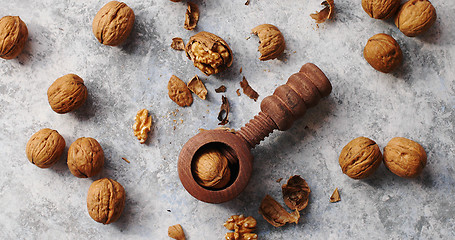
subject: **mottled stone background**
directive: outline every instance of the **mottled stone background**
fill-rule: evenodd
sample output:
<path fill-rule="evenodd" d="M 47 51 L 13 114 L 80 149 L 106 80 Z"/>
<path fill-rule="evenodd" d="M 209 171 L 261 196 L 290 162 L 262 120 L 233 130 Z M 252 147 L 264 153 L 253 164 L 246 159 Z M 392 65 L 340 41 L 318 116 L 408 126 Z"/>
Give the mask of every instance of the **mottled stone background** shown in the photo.
<path fill-rule="evenodd" d="M 2 153 L 0 172 L 0 239 L 167 239 L 167 227 L 180 222 L 189 239 L 221 239 L 227 231 L 222 225 L 229 216 L 235 214 L 251 215 L 258 220 L 259 239 L 455 239 L 454 165 L 455 137 L 455 43 L 455 1 L 432 1 L 438 12 L 437 22 L 426 34 L 415 38 L 406 37 L 389 21 L 372 20 L 363 10 L 359 0 L 336 1 L 336 17 L 331 21 L 317 25 L 308 15 L 321 8 L 319 0 L 252 0 L 249 6 L 244 5 L 245 0 L 197 0 L 202 14 L 196 31 L 186 31 L 183 26 L 186 2 L 174 3 L 167 0 L 126 0 L 137 16 L 132 35 L 122 47 L 110 47 L 99 44 L 92 34 L 91 24 L 96 12 L 108 1 L 30 0 L 3 0 L 0 6 L 0 15 L 19 15 L 28 26 L 29 40 L 24 51 L 16 60 L 0 60 L 0 148 Z M 222 97 L 213 90 L 224 83 L 232 108 L 229 127 L 238 129 L 259 111 L 260 101 L 283 83 L 306 62 L 314 62 L 326 73 L 333 85 L 333 93 L 286 132 L 276 132 L 253 151 L 255 158 L 254 171 L 248 187 L 238 198 L 227 203 L 214 205 L 197 201 L 184 190 L 178 179 L 177 158 L 182 145 L 201 128 L 217 128 L 217 116 Z M 374 139 L 382 149 L 391 138 L 398 136 L 408 137 L 422 144 L 428 154 L 428 164 L 422 175 L 415 179 L 402 179 L 389 172 L 383 165 L 371 179 L 357 181 L 344 176 L 338 164 L 338 154 L 346 143 L 359 135 Z M 208 100 L 196 99 L 191 107 L 180 108 L 167 97 L 167 81 L 173 73 L 186 81 L 196 74 L 204 75 L 180 52 L 170 49 L 171 38 L 179 36 L 186 40 L 194 33 L 205 30 L 219 35 L 229 43 L 234 53 L 234 63 L 228 71 L 217 76 L 203 77 L 209 92 Z M 70 173 L 64 159 L 49 169 L 40 169 L 28 162 L 25 153 L 26 142 L 33 133 L 44 127 L 56 129 L 64 136 L 68 146 L 77 138 L 87 136 L 96 138 L 105 150 L 106 164 L 102 173 L 91 179 L 78 179 Z M 274 181 L 279 178 L 285 178 L 297 173 L 306 179 L 312 189 L 309 207 L 303 211 L 300 223 L 278 228 L 269 225 L 257 212 L 261 200 L 267 193 L 282 202 L 280 184 Z M 86 209 L 86 193 L 92 181 L 108 176 L 121 183 L 127 191 L 126 208 L 118 222 L 105 226 L 92 221 Z M 76 73 L 84 79 L 89 91 L 88 103 L 74 113 L 59 115 L 53 112 L 47 102 L 46 90 L 55 79 L 67 73 Z M 383 74 L 372 69 L 363 58 L 363 48 L 369 38 L 378 32 L 392 35 L 402 47 L 405 62 L 394 74 Z M 251 28 L 264 23 L 274 24 L 282 31 L 287 42 L 287 48 L 282 59 L 264 62 L 258 60 L 258 38 L 250 34 Z M 147 144 L 141 146 L 133 134 L 131 128 L 135 114 L 140 108 L 148 108 L 154 119 L 153 131 Z M 243 75 L 260 95 L 258 102 L 235 94 Z M 342 202 L 329 204 L 329 197 L 337 186 L 340 190 Z M 130 159 L 129 165 L 122 157 Z"/>

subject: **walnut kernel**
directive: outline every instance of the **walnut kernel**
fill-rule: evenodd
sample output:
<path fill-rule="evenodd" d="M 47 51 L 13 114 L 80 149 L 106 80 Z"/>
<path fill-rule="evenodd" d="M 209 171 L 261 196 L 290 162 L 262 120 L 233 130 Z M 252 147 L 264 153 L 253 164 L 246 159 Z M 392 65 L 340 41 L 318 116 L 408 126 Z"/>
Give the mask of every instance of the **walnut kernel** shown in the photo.
<path fill-rule="evenodd" d="M 253 233 L 252 233 L 256 228 L 257 222 L 254 218 L 250 216 L 246 218 L 242 215 L 232 215 L 224 224 L 224 225 L 228 230 L 232 230 L 235 232 L 232 232 L 226 233 L 225 238 L 227 240 L 254 240 L 258 239 L 257 234 Z"/>
<path fill-rule="evenodd" d="M 230 169 L 228 165 L 228 160 L 219 150 L 213 149 L 205 149 L 196 155 L 192 165 L 193 174 L 197 183 L 204 187 L 219 189 L 223 188 L 229 183 L 231 175 Z"/>
<path fill-rule="evenodd" d="M 392 172 L 397 175 L 401 177 L 410 178 L 417 177 L 423 170 L 426 165 L 427 159 L 427 155 L 424 149 L 421 145 L 416 142 L 409 139 L 404 138 L 400 137 L 395 138 L 391 139 L 384 149 L 384 163 L 387 168 Z"/>
<path fill-rule="evenodd" d="M 103 150 L 101 146 L 95 139 L 82 137 L 78 139 L 70 145 L 68 152 L 68 157 L 67 161 L 68 167 L 73 175 L 80 178 L 85 178 L 94 176 L 100 172 L 104 164 L 104 154 Z"/>
<path fill-rule="evenodd" d="M 379 71 L 384 73 L 388 73 L 392 71 L 398 67 L 401 63 L 403 57 L 401 49 L 397 42 L 390 36 L 386 34 L 381 33 L 375 35 L 369 39 L 364 49 L 364 57 L 369 64 L 375 69 Z"/>
<path fill-rule="evenodd" d="M 57 131 L 48 128 L 44 128 L 33 134 L 27 143 L 26 148 L 26 155 L 30 162 L 41 168 L 47 168 L 55 164 L 60 158 L 63 153 L 66 144 L 64 139 Z"/>
<path fill-rule="evenodd" d="M 285 48 L 285 41 L 283 36 L 279 29 L 275 26 L 270 24 L 262 24 L 252 29 L 252 33 L 258 35 L 260 42 L 259 51 L 261 54 L 260 60 L 264 61 L 277 58 L 284 52 Z"/>
<path fill-rule="evenodd" d="M 83 105 L 87 98 L 88 94 L 87 89 L 82 78 L 74 74 L 67 74 L 57 79 L 49 88 L 47 92 L 48 101 L 53 111 L 57 113 L 62 114 L 70 112 L 78 108 Z"/>
<path fill-rule="evenodd" d="M 434 7 L 429 0 L 411 0 L 402 5 L 398 13 L 395 18 L 395 24 L 400 30 L 404 34 L 409 37 L 413 37 L 423 33 L 429 29 L 433 25 L 436 20 L 437 16 L 436 11 Z"/>
<path fill-rule="evenodd" d="M 153 117 L 149 116 L 147 109 L 143 109 L 138 111 L 136 116 L 135 118 L 135 122 L 133 126 L 134 134 L 137 137 L 141 144 L 145 143 L 147 139 L 149 133 L 151 129 L 152 122 L 152 118 Z"/>
<path fill-rule="evenodd" d="M 26 24 L 17 16 L 5 16 L 0 19 L 0 57 L 4 59 L 12 59 L 17 57 L 22 51 L 24 47 L 28 37 L 28 30 Z"/>
<path fill-rule="evenodd" d="M 343 172 L 350 177 L 354 179 L 362 179 L 367 177 L 374 173 L 381 163 L 382 159 L 382 155 L 380 151 L 379 146 L 372 140 L 365 137 L 358 137 L 347 144 L 342 150 L 339 157 L 339 163 Z"/>
<path fill-rule="evenodd" d="M 362 6 L 365 12 L 371 17 L 377 19 L 385 19 L 393 17 L 396 12 L 400 6 L 400 4 L 401 0 L 362 0 Z"/>
<path fill-rule="evenodd" d="M 88 191 L 87 198 L 87 207 L 90 217 L 94 220 L 101 223 L 105 224 L 109 224 L 118 220 L 122 213 L 124 208 L 125 202 L 125 190 L 121 184 L 111 179 L 107 178 L 103 178 L 93 182 L 90 187 Z"/>

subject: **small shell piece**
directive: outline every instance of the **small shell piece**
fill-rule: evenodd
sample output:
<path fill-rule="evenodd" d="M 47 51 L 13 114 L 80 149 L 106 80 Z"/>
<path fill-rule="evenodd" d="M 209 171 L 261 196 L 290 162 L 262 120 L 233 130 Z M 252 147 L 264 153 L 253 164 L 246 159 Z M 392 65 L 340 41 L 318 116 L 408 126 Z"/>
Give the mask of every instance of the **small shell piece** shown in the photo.
<path fill-rule="evenodd" d="M 282 192 L 285 204 L 291 209 L 300 211 L 306 208 L 308 204 L 309 199 L 309 195 L 311 191 L 308 185 L 305 180 L 298 175 L 293 175 L 295 176 L 290 177 L 286 184 L 282 185 Z"/>
<path fill-rule="evenodd" d="M 240 85 L 245 95 L 246 95 L 255 101 L 258 99 L 259 95 L 249 84 L 245 77 L 243 77 L 243 79 L 240 83 Z"/>
<path fill-rule="evenodd" d="M 172 75 L 168 83 L 168 94 L 171 100 L 172 100 L 180 106 L 182 107 L 189 106 L 193 103 L 193 98 L 191 92 L 183 81 L 174 75 Z"/>
<path fill-rule="evenodd" d="M 119 45 L 125 41 L 130 34 L 134 24 L 135 19 L 135 15 L 132 9 L 124 3 L 116 1 L 111 1 L 105 5 L 99 10 L 94 19 L 92 25 L 92 29 L 95 36 L 101 44 L 112 46 L 116 46 Z"/>
<path fill-rule="evenodd" d="M 259 212 L 267 222 L 271 224 L 276 227 L 280 227 L 288 223 L 298 223 L 300 216 L 299 212 L 297 210 L 293 213 L 289 213 L 274 199 L 270 195 L 266 195 L 264 199 L 263 199 L 259 208 Z"/>
<path fill-rule="evenodd" d="M 174 239 L 179 240 L 184 240 L 186 239 L 185 236 L 183 229 L 180 224 L 175 224 L 177 225 L 170 226 L 168 229 L 168 236 Z"/>
<path fill-rule="evenodd" d="M 364 49 L 364 57 L 369 64 L 375 69 L 379 71 L 384 73 L 388 73 L 396 69 L 402 62 L 403 57 L 401 48 L 394 38 L 386 34 L 381 33 L 375 35 L 369 39 Z"/>
<path fill-rule="evenodd" d="M 199 18 L 199 9 L 197 5 L 195 3 L 188 1 L 187 3 L 188 5 L 185 16 L 185 19 L 184 28 L 188 30 L 192 30 L 195 28 L 196 28 Z"/>
<path fill-rule="evenodd" d="M 343 172 L 350 177 L 354 179 L 362 179 L 367 177 L 374 173 L 381 163 L 383 158 L 379 147 L 374 141 L 368 138 L 364 137 L 358 137 L 347 144 L 342 150 L 339 157 L 339 163 Z"/>
<path fill-rule="evenodd" d="M 435 22 L 437 17 L 436 10 L 429 0 L 410 0 L 401 6 L 400 10 L 395 17 L 395 24 L 400 30 L 404 34 L 409 37 L 413 37 L 423 33 L 427 31 Z"/>
<path fill-rule="evenodd" d="M 326 21 L 327 19 L 331 19 L 333 17 L 335 5 L 334 4 L 334 0 L 326 0 L 321 3 L 324 7 L 325 8 L 316 13 L 310 15 L 316 22 L 317 23 L 322 23 Z"/>
<path fill-rule="evenodd" d="M 179 38 L 177 37 L 172 39 L 171 48 L 178 51 L 183 51 L 185 50 L 185 46 L 182 38 Z"/>
<path fill-rule="evenodd" d="M 145 143 L 147 139 L 149 133 L 151 129 L 152 121 L 152 117 L 148 115 L 148 110 L 144 109 L 138 111 L 136 116 L 135 118 L 135 122 L 133 126 L 134 134 L 137 137 L 141 144 Z"/>
<path fill-rule="evenodd" d="M 28 37 L 28 30 L 26 24 L 17 16 L 5 16 L 0 19 L 0 57 L 4 59 L 12 59 L 17 57 L 22 51 L 24 47 Z"/>
<path fill-rule="evenodd" d="M 384 163 L 387 168 L 392 172 L 397 175 L 401 177 L 410 178 L 417 177 L 423 170 L 426 165 L 427 161 L 427 155 L 423 147 L 418 143 L 409 139 L 400 137 L 396 137 L 391 139 L 384 149 Z"/>
<path fill-rule="evenodd" d="M 27 143 L 26 148 L 26 155 L 30 162 L 41 168 L 47 168 L 55 164 L 60 158 L 63 153 L 66 144 L 64 139 L 57 131 L 48 128 L 44 128 L 32 135 L 32 136 Z"/>
<path fill-rule="evenodd" d="M 252 33 L 257 35 L 259 37 L 260 43 L 258 50 L 261 53 L 260 60 L 263 61 L 269 60 L 277 58 L 284 52 L 286 44 L 283 36 L 279 29 L 275 26 L 270 24 L 262 24 L 252 29 Z"/>
<path fill-rule="evenodd" d="M 330 202 L 333 203 L 341 201 L 340 195 L 338 189 L 339 188 L 336 188 L 333 193 L 331 197 L 330 198 Z"/>
<path fill-rule="evenodd" d="M 90 187 L 88 191 L 87 198 L 87 207 L 90 217 L 94 220 L 101 223 L 105 224 L 109 224 L 118 220 L 122 213 L 124 208 L 125 202 L 125 191 L 122 185 L 115 181 L 111 179 L 107 178 L 103 178 L 93 182 Z"/>
<path fill-rule="evenodd" d="M 77 109 L 84 104 L 88 96 L 88 92 L 83 80 L 78 76 L 74 74 L 67 74 L 57 79 L 49 88 L 47 92 L 48 101 L 53 111 L 57 113 L 62 114 L 70 112 Z"/>
<path fill-rule="evenodd" d="M 67 161 L 68 167 L 73 175 L 80 178 L 85 178 L 94 176 L 100 172 L 104 164 L 104 152 L 100 144 L 95 139 L 83 137 L 78 139 L 70 145 L 68 152 L 68 157 Z"/>
<path fill-rule="evenodd" d="M 188 83 L 188 88 L 200 98 L 204 100 L 206 99 L 207 91 L 206 87 L 197 75 L 195 75 Z"/>
<path fill-rule="evenodd" d="M 364 10 L 371 18 L 380 19 L 385 19 L 393 17 L 396 12 L 400 6 L 400 4 L 401 0 L 362 0 L 362 6 Z"/>

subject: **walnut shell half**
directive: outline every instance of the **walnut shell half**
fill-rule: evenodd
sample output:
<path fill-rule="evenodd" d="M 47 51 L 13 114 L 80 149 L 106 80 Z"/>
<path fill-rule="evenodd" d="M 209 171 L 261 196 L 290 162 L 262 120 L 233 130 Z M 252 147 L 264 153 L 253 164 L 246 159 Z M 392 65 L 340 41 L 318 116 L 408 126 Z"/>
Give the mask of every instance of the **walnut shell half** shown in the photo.
<path fill-rule="evenodd" d="M 285 48 L 285 41 L 283 36 L 279 29 L 275 26 L 270 24 L 262 24 L 252 29 L 252 33 L 258 35 L 260 42 L 260 44 L 258 49 L 261 54 L 260 60 L 263 61 L 269 60 L 277 58 L 284 52 Z"/>
<path fill-rule="evenodd" d="M 375 35 L 369 39 L 364 49 L 364 57 L 369 64 L 375 69 L 379 71 L 384 73 L 388 73 L 392 71 L 398 67 L 402 62 L 403 57 L 401 48 L 394 38 L 386 34 L 381 33 Z"/>
<path fill-rule="evenodd" d="M 379 146 L 372 140 L 368 138 L 364 137 L 358 137 L 347 144 L 342 150 L 339 157 L 339 163 L 343 172 L 350 177 L 354 179 L 362 179 L 367 177 L 374 173 L 380 165 L 382 161 L 382 155 L 380 151 Z"/>
<path fill-rule="evenodd" d="M 364 10 L 371 18 L 380 19 L 385 19 L 393 17 L 396 12 L 400 6 L 400 4 L 401 0 L 362 0 L 362 6 Z"/>
<path fill-rule="evenodd" d="M 215 74 L 221 72 L 225 70 L 232 65 L 233 59 L 232 52 L 227 43 L 221 38 L 214 34 L 207 32 L 203 31 L 196 34 L 190 38 L 186 46 L 186 52 L 189 59 L 193 62 L 195 67 L 199 69 L 207 75 Z"/>
<path fill-rule="evenodd" d="M 282 192 L 285 204 L 291 209 L 300 211 L 306 208 L 308 204 L 309 199 L 309 195 L 311 191 L 308 185 L 305 180 L 298 175 L 293 175 L 295 176 L 290 177 L 286 184 L 282 185 Z"/>
<path fill-rule="evenodd" d="M 433 25 L 436 20 L 437 16 L 436 11 L 430 1 L 426 0 L 411 0 L 402 5 L 398 13 L 395 18 L 395 24 L 400 30 L 404 34 L 409 37 L 413 37 L 423 33 L 429 29 Z"/>
<path fill-rule="evenodd" d="M 396 137 L 391 139 L 384 149 L 384 163 L 387 168 L 392 172 L 400 177 L 411 178 L 418 176 L 423 170 L 426 165 L 427 161 L 427 155 L 424 149 L 421 145 L 416 142 L 409 139 L 404 138 L 400 137 Z"/>
<path fill-rule="evenodd" d="M 95 36 L 99 42 L 105 45 L 115 46 L 119 45 L 124 42 L 131 32 L 134 24 L 135 19 L 135 15 L 132 9 L 124 3 L 116 1 L 111 1 L 105 5 L 99 10 L 94 19 L 92 25 L 92 29 Z"/>
<path fill-rule="evenodd" d="M 288 213 L 277 201 L 267 194 L 262 201 L 259 208 L 259 212 L 267 222 L 271 224 L 276 227 L 280 227 L 288 223 L 298 223 L 300 216 L 299 212 L 296 210 L 292 213 Z"/>
<path fill-rule="evenodd" d="M 100 172 L 104 164 L 104 153 L 102 148 L 100 144 L 95 139 L 82 137 L 78 139 L 70 145 L 68 152 L 68 156 L 67 163 L 70 170 L 73 175 L 80 178 L 84 178 L 91 177 L 95 175 Z"/>
<path fill-rule="evenodd" d="M 90 217 L 96 221 L 105 224 L 109 224 L 116 221 L 121 215 L 123 211 L 125 203 L 125 191 L 122 185 L 115 181 L 111 179 L 107 178 L 103 178 L 93 182 L 90 187 L 88 191 L 87 198 L 87 207 Z"/>
<path fill-rule="evenodd" d="M 84 81 L 78 76 L 74 74 L 67 74 L 57 79 L 49 88 L 47 92 L 48 98 L 49 103 L 52 109 L 57 113 L 62 114 L 73 111 L 83 105 L 86 100 L 88 95 L 86 86 L 84 85 Z"/>
<path fill-rule="evenodd" d="M 63 153 L 66 144 L 64 139 L 57 131 L 48 128 L 44 128 L 32 135 L 28 142 L 26 146 L 26 155 L 30 162 L 41 168 L 47 168 L 55 164 L 60 158 Z"/>
<path fill-rule="evenodd" d="M 0 57 L 4 59 L 12 59 L 17 57 L 22 51 L 25 45 L 26 41 L 28 37 L 28 30 L 25 23 L 17 16 L 5 16 L 0 19 Z"/>

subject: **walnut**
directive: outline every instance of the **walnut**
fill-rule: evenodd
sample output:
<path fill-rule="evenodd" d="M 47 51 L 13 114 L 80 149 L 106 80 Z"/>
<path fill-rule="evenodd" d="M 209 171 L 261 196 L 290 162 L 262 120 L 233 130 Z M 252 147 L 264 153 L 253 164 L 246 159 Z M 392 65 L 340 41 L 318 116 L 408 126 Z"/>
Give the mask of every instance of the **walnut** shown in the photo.
<path fill-rule="evenodd" d="M 193 103 L 193 98 L 191 93 L 186 84 L 180 79 L 174 75 L 172 75 L 168 83 L 168 94 L 171 100 L 172 100 L 180 106 L 182 107 L 189 106 Z"/>
<path fill-rule="evenodd" d="M 396 12 L 400 6 L 400 4 L 401 0 L 362 0 L 362 6 L 365 12 L 371 17 L 377 19 L 385 19 L 393 17 Z"/>
<path fill-rule="evenodd" d="M 290 177 L 286 184 L 282 185 L 282 192 L 285 204 L 291 209 L 300 211 L 306 208 L 308 204 L 309 199 L 309 195 L 311 191 L 308 185 L 305 180 L 298 175 L 293 175 L 295 176 Z"/>
<path fill-rule="evenodd" d="M 92 25 L 92 29 L 95 36 L 101 44 L 112 46 L 116 46 L 119 45 L 125 41 L 130 34 L 134 24 L 135 16 L 133 10 L 124 3 L 116 1 L 111 1 L 105 5 L 99 10 L 94 19 Z"/>
<path fill-rule="evenodd" d="M 151 129 L 152 122 L 152 118 L 153 117 L 149 116 L 147 109 L 143 109 L 138 111 L 136 116 L 135 118 L 135 122 L 133 126 L 134 134 L 137 137 L 141 144 L 145 143 L 147 139 L 148 135 L 148 133 Z"/>
<path fill-rule="evenodd" d="M 188 5 L 185 16 L 185 19 L 184 28 L 188 30 L 192 30 L 195 28 L 196 28 L 199 18 L 199 9 L 197 5 L 195 3 L 188 1 L 187 3 Z"/>
<path fill-rule="evenodd" d="M 87 207 L 90 217 L 94 220 L 101 223 L 105 224 L 109 224 L 118 220 L 122 213 L 124 208 L 125 202 L 125 191 L 122 185 L 114 180 L 108 178 L 104 178 L 93 182 L 90 187 L 88 191 L 87 198 Z"/>
<path fill-rule="evenodd" d="M 339 163 L 343 172 L 350 177 L 354 179 L 362 179 L 367 177 L 374 173 L 381 163 L 382 159 L 382 155 L 378 145 L 372 140 L 365 137 L 358 137 L 347 144 L 342 150 L 339 157 Z"/>
<path fill-rule="evenodd" d="M 98 142 L 95 139 L 82 137 L 78 139 L 70 145 L 68 152 L 68 156 L 67 163 L 70 170 L 73 175 L 80 178 L 84 178 L 91 177 L 95 175 L 100 172 L 104 164 L 104 153 L 102 148 Z"/>
<path fill-rule="evenodd" d="M 4 59 L 12 59 L 17 57 L 22 51 L 25 45 L 26 41 L 28 37 L 28 30 L 26 24 L 17 16 L 5 16 L 0 19 L 0 57 Z"/>
<path fill-rule="evenodd" d="M 232 215 L 224 224 L 224 226 L 229 230 L 235 231 L 233 232 L 226 233 L 225 238 L 227 240 L 254 240 L 258 239 L 257 234 L 253 233 L 252 233 L 256 228 L 257 222 L 254 218 L 250 216 L 246 218 L 242 215 Z"/>
<path fill-rule="evenodd" d="M 47 168 L 55 164 L 60 158 L 64 151 L 66 143 L 63 137 L 56 131 L 48 128 L 44 128 L 33 134 L 27 143 L 26 148 L 26 155 L 30 162 L 41 168 Z"/>
<path fill-rule="evenodd" d="M 84 81 L 78 76 L 74 74 L 67 74 L 57 79 L 49 88 L 47 92 L 48 97 L 48 101 L 52 109 L 57 113 L 62 114 L 70 112 L 78 108 L 83 105 L 86 100 L 88 95 L 86 86 L 84 85 Z"/>
<path fill-rule="evenodd" d="M 185 235 L 183 230 L 180 224 L 175 225 L 171 226 L 168 229 L 168 236 L 174 239 L 179 240 L 185 240 Z"/>
<path fill-rule="evenodd" d="M 224 188 L 230 181 L 231 173 L 230 169 L 228 165 L 228 160 L 219 150 L 210 148 L 211 149 L 205 149 L 197 153 L 193 161 L 192 166 L 193 177 L 194 176 L 197 183 L 204 187 L 218 189 Z"/>
<path fill-rule="evenodd" d="M 316 13 L 312 14 L 310 14 L 311 18 L 313 18 L 316 22 L 317 23 L 322 23 L 326 21 L 327 19 L 331 19 L 332 18 L 334 14 L 334 10 L 335 6 L 334 4 L 334 0 L 326 0 L 321 3 L 324 7 L 322 10 Z"/>
<path fill-rule="evenodd" d="M 392 71 L 398 67 L 402 62 L 403 55 L 400 47 L 396 41 L 390 36 L 386 34 L 381 33 L 375 35 L 369 39 L 364 49 L 364 57 L 369 64 L 375 69 L 379 71 L 384 73 L 388 73 Z"/>
<path fill-rule="evenodd" d="M 279 29 L 275 26 L 270 24 L 262 24 L 252 29 L 252 33 L 258 35 L 260 42 L 259 48 L 258 49 L 261 54 L 259 59 L 262 61 L 278 58 L 284 51 L 285 47 L 285 41 L 283 36 Z"/>
<path fill-rule="evenodd" d="M 395 138 L 391 139 L 384 149 L 384 163 L 387 168 L 392 172 L 400 177 L 411 178 L 418 176 L 423 170 L 426 165 L 427 159 L 427 155 L 424 149 L 421 145 L 416 142 L 409 139 L 404 138 L 400 137 Z"/>
<path fill-rule="evenodd" d="M 207 75 L 215 74 L 223 71 L 232 65 L 233 59 L 232 52 L 228 45 L 224 40 L 217 36 L 211 33 L 203 31 L 198 33 L 190 38 L 190 39 L 186 46 L 186 52 L 189 59 L 193 61 L 195 67 L 199 68 L 203 72 Z"/>
<path fill-rule="evenodd" d="M 206 87 L 197 75 L 195 75 L 188 83 L 188 88 L 200 98 L 204 100 L 206 99 L 207 91 Z"/>
<path fill-rule="evenodd" d="M 423 33 L 429 29 L 433 25 L 436 20 L 437 16 L 436 11 L 432 4 L 427 0 L 411 0 L 402 5 L 398 13 L 395 17 L 395 24 L 400 30 L 404 34 L 409 37 L 413 37 Z"/>
<path fill-rule="evenodd" d="M 276 227 L 280 227 L 288 223 L 298 223 L 300 216 L 299 211 L 295 210 L 293 213 L 289 213 L 274 199 L 270 196 L 266 195 L 264 199 L 263 199 L 259 208 L 259 212 L 267 222 L 271 224 Z"/>

